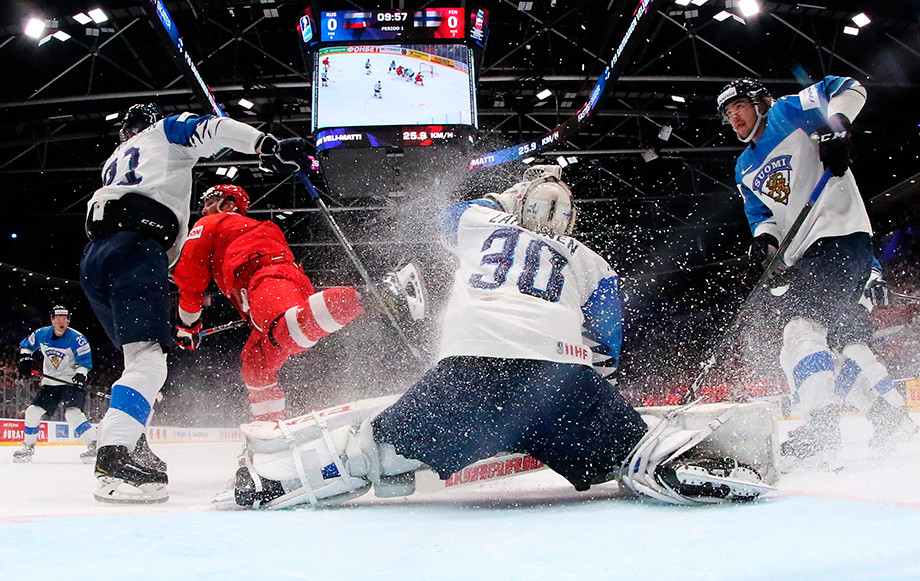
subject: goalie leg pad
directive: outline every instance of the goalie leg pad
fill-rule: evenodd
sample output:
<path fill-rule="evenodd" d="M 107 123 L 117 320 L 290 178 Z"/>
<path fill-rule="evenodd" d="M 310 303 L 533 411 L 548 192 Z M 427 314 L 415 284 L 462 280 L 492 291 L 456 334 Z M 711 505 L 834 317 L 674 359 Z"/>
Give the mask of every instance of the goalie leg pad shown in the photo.
<path fill-rule="evenodd" d="M 422 464 L 398 455 L 392 445 L 375 443 L 370 419 L 393 398 L 378 398 L 326 410 L 280 422 L 256 422 L 242 426 L 247 438 L 247 462 L 237 473 L 235 500 L 241 506 L 283 508 L 300 504 L 319 506 L 338 503 L 366 493 L 373 483 L 380 497 L 403 496 L 414 492 L 414 478 L 410 474 Z M 351 422 L 362 420 L 359 427 Z"/>

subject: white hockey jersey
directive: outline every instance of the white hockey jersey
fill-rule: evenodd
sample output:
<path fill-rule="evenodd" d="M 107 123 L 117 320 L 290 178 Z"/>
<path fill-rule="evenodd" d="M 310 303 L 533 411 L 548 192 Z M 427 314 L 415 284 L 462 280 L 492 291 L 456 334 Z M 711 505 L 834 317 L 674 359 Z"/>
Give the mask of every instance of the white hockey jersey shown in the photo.
<path fill-rule="evenodd" d="M 744 207 L 754 237 L 767 233 L 782 241 L 816 186 L 823 171 L 816 142 L 810 137 L 832 113 L 841 112 L 852 122 L 865 102 L 865 89 L 853 79 L 842 77 L 827 77 L 797 94 L 780 98 L 769 110 L 765 132 L 761 138 L 742 152 L 736 163 L 736 182 L 744 200 Z M 840 177 L 832 177 L 784 255 L 784 261 L 791 267 L 818 238 L 842 236 L 857 232 L 871 233 L 871 224 L 851 170 Z"/>
<path fill-rule="evenodd" d="M 477 200 L 451 205 L 443 214 L 441 223 L 444 243 L 459 262 L 443 322 L 439 359 L 454 356 L 475 356 L 541 360 L 591 366 L 592 354 L 583 337 L 583 324 L 589 338 L 602 346 L 593 350 L 618 359 L 622 337 L 622 327 L 618 277 L 605 260 L 571 237 L 539 235 L 519 226 L 515 217 L 500 210 L 490 201 Z"/>
<path fill-rule="evenodd" d="M 87 204 L 90 212 L 96 202 L 118 198 L 129 192 L 140 193 L 166 206 L 174 212 L 179 222 L 179 234 L 168 254 L 171 265 L 177 260 L 187 234 L 191 210 L 192 169 L 199 159 L 212 156 L 224 148 L 230 148 L 239 152 L 253 154 L 261 132 L 241 122 L 226 117 L 200 116 L 185 113 L 163 119 L 120 144 L 104 165 L 102 176 L 103 186 L 96 191 Z"/>

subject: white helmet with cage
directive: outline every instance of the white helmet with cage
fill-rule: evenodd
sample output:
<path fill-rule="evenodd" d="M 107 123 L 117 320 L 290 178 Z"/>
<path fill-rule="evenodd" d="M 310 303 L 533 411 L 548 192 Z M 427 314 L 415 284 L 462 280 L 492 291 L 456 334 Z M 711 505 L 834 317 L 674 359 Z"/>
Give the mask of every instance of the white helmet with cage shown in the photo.
<path fill-rule="evenodd" d="M 506 212 L 513 214 L 517 217 L 520 225 L 529 230 L 542 234 L 571 235 L 574 229 L 576 214 L 573 204 L 571 191 L 561 180 L 561 167 L 557 165 L 538 165 L 526 168 L 522 180 L 500 194 L 488 194 L 486 197 L 498 202 Z"/>

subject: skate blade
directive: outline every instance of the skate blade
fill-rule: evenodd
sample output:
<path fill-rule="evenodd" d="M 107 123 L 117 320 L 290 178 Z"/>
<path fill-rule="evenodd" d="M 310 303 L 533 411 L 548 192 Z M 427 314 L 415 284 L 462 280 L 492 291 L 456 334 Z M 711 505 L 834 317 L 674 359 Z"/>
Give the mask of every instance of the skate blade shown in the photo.
<path fill-rule="evenodd" d="M 21 458 L 14 457 L 13 460 L 14 463 L 21 463 L 21 464 L 25 463 L 29 463 L 33 462 L 31 457 Z"/>
<path fill-rule="evenodd" d="M 93 496 L 98 502 L 120 504 L 152 504 L 165 502 L 169 499 L 167 489 L 165 484 L 154 483 L 137 485 L 132 485 L 118 478 L 104 477 L 99 477 L 97 488 Z"/>
<path fill-rule="evenodd" d="M 680 483 L 691 485 L 700 486 L 708 483 L 714 486 L 727 486 L 730 491 L 730 499 L 736 500 L 753 499 L 764 493 L 776 490 L 777 489 L 762 482 L 756 482 L 737 478 L 717 476 L 700 467 L 684 465 L 675 469 L 675 474 Z"/>

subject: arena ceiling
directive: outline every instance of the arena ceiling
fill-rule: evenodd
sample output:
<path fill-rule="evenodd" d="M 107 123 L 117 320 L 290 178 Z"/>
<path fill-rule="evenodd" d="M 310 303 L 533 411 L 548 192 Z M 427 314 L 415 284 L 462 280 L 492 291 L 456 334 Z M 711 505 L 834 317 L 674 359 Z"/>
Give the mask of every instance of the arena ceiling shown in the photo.
<path fill-rule="evenodd" d="M 656 0 L 657 11 L 588 127 L 540 158 L 552 162 L 560 155 L 577 160 L 562 175 L 573 188 L 582 216 L 575 234 L 606 256 L 623 276 L 635 318 L 706 320 L 725 295 L 742 289 L 740 260 L 750 236 L 732 182 L 734 160 L 742 147 L 715 116 L 714 97 L 725 83 L 740 76 L 760 77 L 776 96 L 790 94 L 828 74 L 854 76 L 867 86 L 870 101 L 855 125 L 859 157 L 853 168 L 865 198 L 884 201 L 872 217 L 882 233 L 908 218 L 907 201 L 916 209 L 915 179 L 920 171 L 918 130 L 920 93 L 920 3 L 823 0 L 760 2 L 761 13 L 743 18 L 735 0 Z M 18 268 L 72 280 L 77 277 L 85 202 L 99 183 L 100 166 L 117 143 L 117 121 L 106 119 L 134 103 L 156 101 L 168 112 L 208 112 L 195 98 L 144 8 L 146 1 L 11 0 L 0 14 L 0 175 L 4 208 L 0 229 L 0 261 Z M 493 0 L 476 3 L 490 9 L 490 35 L 480 63 L 477 89 L 480 135 L 473 149 L 479 153 L 542 136 L 581 107 L 618 44 L 636 0 Z M 282 137 L 310 135 L 311 79 L 301 54 L 295 27 L 306 0 L 181 0 L 166 3 L 205 81 L 231 116 Z M 300 185 L 259 172 L 255 161 L 233 154 L 198 164 L 194 193 L 226 180 L 215 172 L 231 164 L 241 168 L 233 181 L 249 190 L 255 217 L 276 220 L 283 227 L 310 274 L 329 284 L 354 281 L 356 271 Z M 425 191 L 409 192 L 405 199 L 325 197 L 334 217 L 372 271 L 391 265 L 378 257 L 411 257 L 419 245 L 437 240 L 429 226 L 405 227 L 416 219 L 398 207 L 428 204 Z M 467 195 L 509 185 L 524 166 L 513 164 L 465 176 L 454 195 Z M 435 6 L 474 6 L 469 2 L 371 2 L 342 0 L 322 3 L 322 9 L 413 10 Z M 41 17 L 71 38 L 40 43 L 22 33 L 28 17 Z M 100 7 L 110 18 L 104 23 L 79 24 L 71 16 Z M 862 12 L 872 20 L 860 29 L 851 19 Z M 540 102 L 533 95 L 546 87 L 553 96 Z M 242 97 L 255 104 L 248 111 L 237 104 Z"/>

